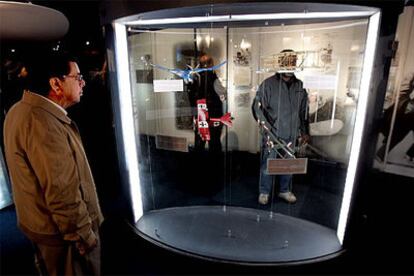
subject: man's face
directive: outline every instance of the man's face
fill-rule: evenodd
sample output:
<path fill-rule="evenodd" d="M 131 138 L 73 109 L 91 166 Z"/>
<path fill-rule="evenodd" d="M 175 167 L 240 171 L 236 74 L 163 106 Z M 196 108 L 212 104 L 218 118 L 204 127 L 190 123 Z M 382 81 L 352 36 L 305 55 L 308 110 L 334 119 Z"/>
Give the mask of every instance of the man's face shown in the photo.
<path fill-rule="evenodd" d="M 208 56 L 205 55 L 200 58 L 200 65 L 202 68 L 206 68 L 214 66 L 213 65 L 212 58 Z"/>
<path fill-rule="evenodd" d="M 85 86 L 85 82 L 81 76 L 79 68 L 76 62 L 69 62 L 70 71 L 67 75 L 66 74 L 62 83 L 63 97 L 65 105 L 68 107 L 79 102 L 83 92 L 83 87 Z"/>

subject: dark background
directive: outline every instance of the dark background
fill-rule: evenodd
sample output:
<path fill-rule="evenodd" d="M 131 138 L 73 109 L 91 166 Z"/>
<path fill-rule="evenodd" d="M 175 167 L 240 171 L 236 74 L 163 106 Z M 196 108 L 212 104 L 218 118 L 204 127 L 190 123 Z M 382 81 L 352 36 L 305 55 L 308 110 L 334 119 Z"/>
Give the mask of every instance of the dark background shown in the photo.
<path fill-rule="evenodd" d="M 109 90 L 106 86 L 91 81 L 80 104 L 69 111 L 73 119 L 78 123 L 96 182 L 106 220 L 102 228 L 103 250 L 103 272 L 108 275 L 131 274 L 263 274 L 282 275 L 286 274 L 305 275 L 359 275 L 363 274 L 378 275 L 414 274 L 414 229 L 412 222 L 414 215 L 414 179 L 384 173 L 372 170 L 367 171 L 360 185 L 353 216 L 353 230 L 347 251 L 338 258 L 320 263 L 289 267 L 249 267 L 208 262 L 177 254 L 151 244 L 138 236 L 127 223 L 128 204 L 121 187 L 113 123 L 113 115 Z M 219 3 L 224 1 L 151 1 L 32 1 L 32 3 L 57 9 L 66 15 L 70 23 L 70 29 L 66 36 L 60 40 L 60 47 L 78 56 L 82 73 L 100 69 L 105 57 L 105 33 L 107 24 L 114 18 L 146 11 L 195 4 Z M 14 208 L 12 206 L 0 211 L 0 271 L 2 275 L 16 274 L 20 275 L 34 274 L 30 244 L 17 229 Z M 49 42 L 23 41 L 1 41 L 0 56 L 1 60 L 11 57 L 24 60 L 47 51 L 56 46 L 58 41 Z M 340 1 L 349 4 L 376 5 L 389 10 L 400 8 L 401 1 Z M 388 21 L 386 16 L 381 20 Z"/>

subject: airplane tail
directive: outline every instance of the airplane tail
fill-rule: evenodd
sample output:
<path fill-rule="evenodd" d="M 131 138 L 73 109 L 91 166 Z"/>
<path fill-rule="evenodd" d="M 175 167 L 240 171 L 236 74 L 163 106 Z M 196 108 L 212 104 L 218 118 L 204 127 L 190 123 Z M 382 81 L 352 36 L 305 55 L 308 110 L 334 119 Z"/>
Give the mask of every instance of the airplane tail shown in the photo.
<path fill-rule="evenodd" d="M 233 118 L 231 117 L 231 113 L 227 112 L 229 113 L 227 113 L 220 118 L 210 118 L 211 121 L 219 122 L 229 127 L 232 127 L 233 123 L 232 120 Z"/>

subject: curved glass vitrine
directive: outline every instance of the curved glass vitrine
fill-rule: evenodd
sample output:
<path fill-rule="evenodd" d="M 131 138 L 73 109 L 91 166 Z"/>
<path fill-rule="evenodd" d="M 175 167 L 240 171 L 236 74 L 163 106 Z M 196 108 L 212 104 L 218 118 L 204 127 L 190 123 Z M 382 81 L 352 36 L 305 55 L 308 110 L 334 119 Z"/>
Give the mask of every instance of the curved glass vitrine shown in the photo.
<path fill-rule="evenodd" d="M 4 208 L 12 204 L 12 199 L 9 186 L 10 185 L 8 181 L 7 169 L 4 162 L 3 153 L 1 149 L 0 150 L 0 209 Z"/>
<path fill-rule="evenodd" d="M 380 17 L 379 9 L 365 7 L 295 3 L 256 4 L 204 6 L 155 11 L 114 21 L 116 69 L 118 88 L 117 96 L 123 149 L 128 171 L 128 178 L 137 230 L 142 236 L 155 243 L 185 253 L 214 260 L 251 264 L 281 264 L 313 261 L 331 257 L 342 251 L 361 143 Z M 265 192 L 259 189 L 264 180 L 272 187 Z M 307 127 L 311 138 L 308 142 L 304 141 Z M 265 199 L 260 193 L 268 194 Z"/>

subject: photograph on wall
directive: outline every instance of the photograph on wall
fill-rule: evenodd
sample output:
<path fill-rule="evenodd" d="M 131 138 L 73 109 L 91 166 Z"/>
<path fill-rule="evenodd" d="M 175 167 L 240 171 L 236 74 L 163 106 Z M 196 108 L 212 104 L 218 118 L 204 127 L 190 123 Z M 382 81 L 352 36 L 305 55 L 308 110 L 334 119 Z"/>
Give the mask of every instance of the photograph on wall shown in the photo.
<path fill-rule="evenodd" d="M 251 67 L 247 66 L 235 66 L 234 69 L 234 85 L 237 87 L 250 87 L 251 85 Z"/>
<path fill-rule="evenodd" d="M 243 39 L 241 43 L 240 44 L 240 48 L 237 52 L 236 50 L 236 54 L 234 58 L 234 64 L 238 66 L 249 66 L 251 62 L 251 54 L 249 49 L 250 43 L 247 42 Z"/>

